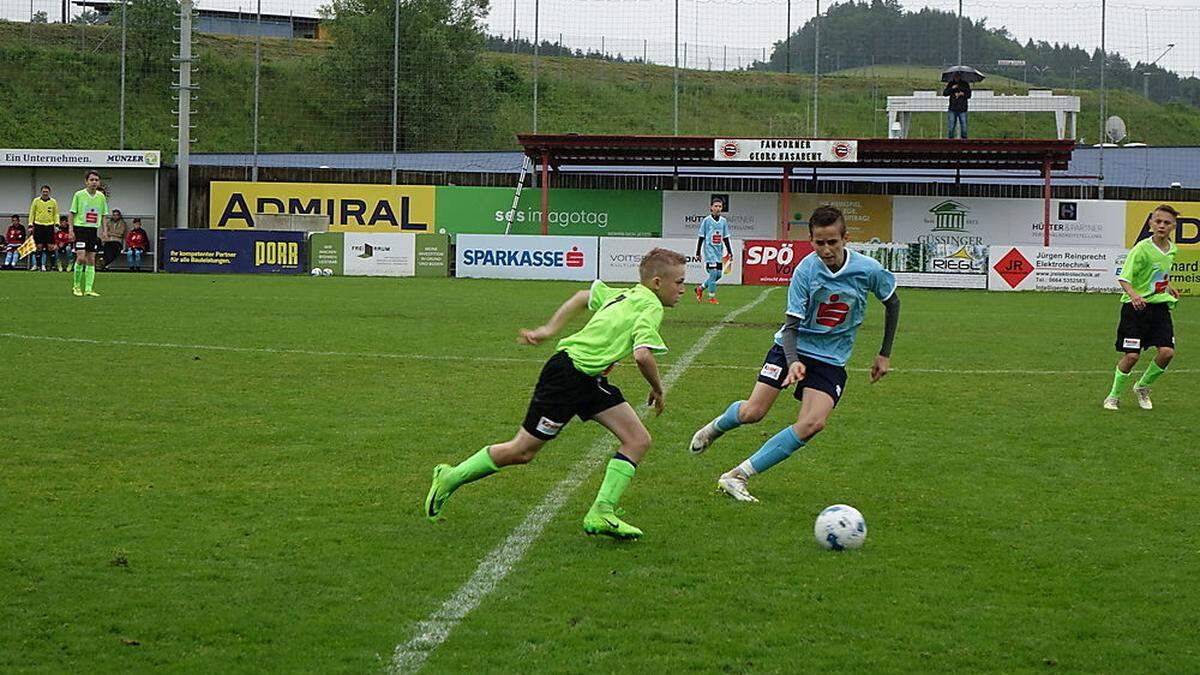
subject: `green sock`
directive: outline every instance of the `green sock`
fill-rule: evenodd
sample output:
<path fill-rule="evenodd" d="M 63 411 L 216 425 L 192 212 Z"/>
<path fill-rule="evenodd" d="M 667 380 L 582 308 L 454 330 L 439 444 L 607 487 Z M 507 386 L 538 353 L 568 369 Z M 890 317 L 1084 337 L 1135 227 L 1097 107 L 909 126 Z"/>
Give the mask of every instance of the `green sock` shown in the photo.
<path fill-rule="evenodd" d="M 96 273 L 96 269 L 95 265 L 86 265 L 84 271 L 84 281 L 85 285 L 84 292 L 92 292 Z"/>
<path fill-rule="evenodd" d="M 499 471 L 499 469 L 491 458 L 489 452 L 489 445 L 484 447 L 443 475 L 452 491 L 463 485 L 478 480 Z"/>
<path fill-rule="evenodd" d="M 616 508 L 624 491 L 629 485 L 636 471 L 635 466 L 629 462 L 621 459 L 613 458 L 608 462 L 604 480 L 598 492 L 592 508 L 598 508 L 606 511 L 610 511 Z"/>
<path fill-rule="evenodd" d="M 1158 366 L 1157 363 L 1152 361 L 1147 369 L 1139 380 L 1136 385 L 1138 387 L 1150 387 L 1165 371 L 1165 369 Z"/>
<path fill-rule="evenodd" d="M 1124 373 L 1117 368 L 1115 372 L 1113 385 L 1109 395 L 1110 397 L 1119 398 L 1121 392 L 1127 385 L 1132 375 L 1131 373 Z"/>
<path fill-rule="evenodd" d="M 76 265 L 74 269 L 73 276 L 73 288 L 82 290 L 83 273 L 82 266 Z"/>

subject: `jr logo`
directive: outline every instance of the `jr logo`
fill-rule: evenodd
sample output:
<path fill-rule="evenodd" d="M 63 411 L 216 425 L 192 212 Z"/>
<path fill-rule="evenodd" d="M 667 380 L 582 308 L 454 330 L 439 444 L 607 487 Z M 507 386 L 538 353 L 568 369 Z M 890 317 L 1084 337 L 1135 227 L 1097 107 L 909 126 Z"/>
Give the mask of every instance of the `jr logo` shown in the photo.
<path fill-rule="evenodd" d="M 834 294 L 829 297 L 829 303 L 819 303 L 817 313 L 817 324 L 828 327 L 836 327 L 845 321 L 848 316 L 850 309 L 850 305 L 839 301 L 839 295 Z"/>

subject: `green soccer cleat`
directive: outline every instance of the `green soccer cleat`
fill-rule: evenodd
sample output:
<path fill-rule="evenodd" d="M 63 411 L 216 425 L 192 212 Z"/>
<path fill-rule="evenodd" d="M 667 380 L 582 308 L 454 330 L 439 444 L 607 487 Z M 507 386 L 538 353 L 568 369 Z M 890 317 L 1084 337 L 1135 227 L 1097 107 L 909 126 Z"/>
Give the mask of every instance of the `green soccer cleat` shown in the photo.
<path fill-rule="evenodd" d="M 101 295 L 96 292 L 92 291 L 86 291 L 83 295 L 90 297 L 101 297 L 99 296 Z"/>
<path fill-rule="evenodd" d="M 584 517 L 583 528 L 588 535 L 603 535 L 622 540 L 636 540 L 643 535 L 642 530 L 625 522 L 619 518 L 616 512 L 598 509 L 593 506 Z"/>
<path fill-rule="evenodd" d="M 437 521 L 446 501 L 453 492 L 446 489 L 442 482 L 441 477 L 444 472 L 450 470 L 451 466 L 447 464 L 439 464 L 433 468 L 432 483 L 424 503 L 425 516 L 432 522 Z"/>
<path fill-rule="evenodd" d="M 72 292 L 74 296 L 79 297 L 83 297 L 83 292 L 82 290 L 78 288 L 74 288 Z"/>

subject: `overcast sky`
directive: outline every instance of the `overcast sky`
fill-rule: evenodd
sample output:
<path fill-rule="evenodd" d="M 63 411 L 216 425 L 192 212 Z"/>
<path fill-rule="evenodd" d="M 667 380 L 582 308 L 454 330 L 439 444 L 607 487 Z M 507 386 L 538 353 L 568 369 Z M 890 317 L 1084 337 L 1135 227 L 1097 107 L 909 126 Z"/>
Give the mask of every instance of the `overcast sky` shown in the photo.
<path fill-rule="evenodd" d="M 644 50 L 651 61 L 667 63 L 673 59 L 671 40 L 674 27 L 674 0 L 541 0 L 539 35 L 554 42 L 561 32 L 564 43 L 574 47 L 601 49 L 636 56 Z M 732 68 L 759 57 L 786 34 L 787 0 L 680 0 L 680 41 L 688 43 L 688 66 Z M 1131 60 L 1153 61 L 1172 43 L 1176 44 L 1158 64 L 1184 75 L 1200 75 L 1200 0 L 1119 0 L 1108 2 L 1107 47 Z M 964 0 L 964 15 L 972 19 L 987 18 L 989 27 L 1005 26 L 1016 38 L 1066 42 L 1090 49 L 1100 46 L 1100 0 Z M 534 0 L 492 0 L 488 20 L 489 32 L 508 36 L 513 33 L 513 9 L 516 2 L 517 33 L 532 37 Z M 263 13 L 314 15 L 324 0 L 262 0 Z M 256 0 L 196 0 L 199 8 L 254 11 Z M 29 0 L 0 0 L 0 16 L 23 19 L 29 14 Z M 795 29 L 815 13 L 815 0 L 792 0 L 792 24 Z M 905 0 L 901 3 L 910 11 L 928 7 L 957 12 L 957 0 Z M 33 7 L 57 20 L 61 12 L 58 0 L 33 0 Z"/>

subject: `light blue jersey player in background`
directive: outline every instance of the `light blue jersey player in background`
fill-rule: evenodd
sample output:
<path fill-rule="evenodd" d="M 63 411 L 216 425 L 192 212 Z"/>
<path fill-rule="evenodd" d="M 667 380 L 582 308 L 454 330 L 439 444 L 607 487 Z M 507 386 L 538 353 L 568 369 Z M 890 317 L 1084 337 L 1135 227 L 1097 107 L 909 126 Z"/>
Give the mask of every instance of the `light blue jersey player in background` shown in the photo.
<path fill-rule="evenodd" d="M 718 488 L 743 503 L 759 501 L 747 491 L 747 480 L 785 460 L 825 428 L 827 419 L 843 394 L 847 379 L 845 366 L 851 355 L 857 331 L 865 316 L 868 294 L 874 294 L 884 305 L 886 311 L 883 343 L 870 371 L 870 382 L 875 383 L 890 370 L 890 356 L 899 316 L 895 276 L 874 259 L 847 249 L 846 227 L 841 211 L 824 205 L 813 212 L 810 221 L 810 237 L 815 250 L 796 266 L 790 281 L 785 321 L 767 354 L 749 399 L 732 403 L 724 413 L 694 433 L 690 448 L 693 453 L 701 453 L 721 435 L 742 425 L 756 423 L 767 414 L 781 391 L 795 383 L 794 397 L 802 402 L 796 422 L 775 434 L 757 452 L 718 478 Z"/>
<path fill-rule="evenodd" d="M 721 198 L 715 196 L 710 205 L 710 215 L 704 218 L 699 228 L 696 253 L 697 257 L 703 256 L 707 278 L 704 283 L 696 287 L 695 291 L 697 302 L 702 302 L 704 290 L 708 290 L 708 303 L 718 304 L 716 297 L 717 282 L 723 275 L 724 260 L 733 258 L 727 220 L 721 215 L 724 204 Z"/>

